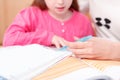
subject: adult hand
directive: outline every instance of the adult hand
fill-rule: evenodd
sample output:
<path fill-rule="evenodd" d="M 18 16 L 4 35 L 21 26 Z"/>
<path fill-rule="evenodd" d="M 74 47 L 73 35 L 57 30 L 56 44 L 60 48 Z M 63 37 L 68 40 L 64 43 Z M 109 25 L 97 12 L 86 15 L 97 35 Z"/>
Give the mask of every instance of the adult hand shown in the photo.
<path fill-rule="evenodd" d="M 67 41 L 65 40 L 61 37 L 54 35 L 56 36 L 53 36 L 52 40 L 52 44 L 56 46 L 58 48 L 59 48 L 61 47 L 66 45 L 63 43 Z"/>
<path fill-rule="evenodd" d="M 120 60 L 120 42 L 115 42 L 108 40 L 100 38 L 92 37 L 94 38 L 92 38 L 85 42 L 70 42 L 64 43 L 69 47 L 68 49 L 73 52 L 76 56 L 76 57 L 81 58 L 96 59 L 105 59 L 116 60 Z"/>

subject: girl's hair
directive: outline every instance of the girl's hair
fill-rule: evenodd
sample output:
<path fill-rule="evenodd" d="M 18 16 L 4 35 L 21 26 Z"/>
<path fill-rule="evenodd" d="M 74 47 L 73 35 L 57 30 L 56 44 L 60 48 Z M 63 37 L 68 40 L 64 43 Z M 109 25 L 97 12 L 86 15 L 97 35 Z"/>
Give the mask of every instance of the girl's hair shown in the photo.
<path fill-rule="evenodd" d="M 34 0 L 31 6 L 37 6 L 38 7 L 42 10 L 47 10 L 48 9 L 46 5 L 44 0 Z M 70 8 L 71 9 L 75 9 L 73 10 L 79 11 L 79 6 L 77 0 L 73 0 L 72 4 Z"/>

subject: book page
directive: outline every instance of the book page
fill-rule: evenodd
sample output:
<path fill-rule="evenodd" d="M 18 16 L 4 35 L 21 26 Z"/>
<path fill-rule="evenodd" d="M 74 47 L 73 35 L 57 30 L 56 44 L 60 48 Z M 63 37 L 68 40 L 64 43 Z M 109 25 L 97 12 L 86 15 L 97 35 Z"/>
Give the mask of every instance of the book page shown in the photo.
<path fill-rule="evenodd" d="M 109 66 L 111 65 L 107 66 L 107 64 L 111 64 L 109 63 L 111 62 L 107 63 L 107 62 L 101 65 L 100 66 L 100 62 L 97 63 L 92 62 L 94 61 L 90 61 L 84 60 L 86 61 L 79 59 L 82 61 L 87 65 L 90 66 L 86 68 L 82 68 L 78 70 L 72 72 L 59 77 L 54 79 L 55 80 L 99 80 L 97 79 L 102 80 L 120 80 L 120 66 L 118 65 L 113 65 Z M 92 64 L 94 63 L 94 65 Z M 106 63 L 106 67 L 105 66 Z"/>
<path fill-rule="evenodd" d="M 110 66 L 106 68 L 103 72 L 105 74 L 109 76 L 115 80 L 120 80 L 120 66 Z"/>
<path fill-rule="evenodd" d="M 71 55 L 71 52 L 65 51 L 60 51 L 54 50 L 50 48 L 42 46 L 37 44 L 32 44 L 34 45 L 18 46 L 13 46 L 4 48 L 0 48 L 0 76 L 2 76 L 8 79 L 9 80 L 31 80 L 32 78 L 33 77 L 43 72 L 54 64 L 67 56 Z"/>
<path fill-rule="evenodd" d="M 99 76 L 103 75 L 101 72 L 93 68 L 87 67 L 88 68 L 83 68 L 72 72 L 65 75 L 59 77 L 53 80 L 86 80 L 90 79 L 90 78 L 95 76 Z M 91 78 L 91 80 L 92 80 L 92 79 Z"/>

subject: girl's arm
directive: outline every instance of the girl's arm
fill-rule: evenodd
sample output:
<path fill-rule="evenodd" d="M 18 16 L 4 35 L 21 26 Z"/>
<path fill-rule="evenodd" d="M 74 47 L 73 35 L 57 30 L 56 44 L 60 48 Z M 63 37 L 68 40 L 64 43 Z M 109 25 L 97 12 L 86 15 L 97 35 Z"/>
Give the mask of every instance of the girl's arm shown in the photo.
<path fill-rule="evenodd" d="M 16 17 L 14 21 L 8 28 L 5 33 L 3 41 L 3 46 L 19 45 L 34 44 L 34 43 L 38 44 L 47 45 L 51 45 L 52 38 L 54 34 L 51 32 L 46 31 L 39 28 L 38 29 L 39 24 L 38 26 L 33 25 L 35 24 L 35 21 L 36 17 L 34 11 L 35 13 L 35 10 L 31 10 L 31 8 L 27 9 L 26 9 L 20 12 Z"/>

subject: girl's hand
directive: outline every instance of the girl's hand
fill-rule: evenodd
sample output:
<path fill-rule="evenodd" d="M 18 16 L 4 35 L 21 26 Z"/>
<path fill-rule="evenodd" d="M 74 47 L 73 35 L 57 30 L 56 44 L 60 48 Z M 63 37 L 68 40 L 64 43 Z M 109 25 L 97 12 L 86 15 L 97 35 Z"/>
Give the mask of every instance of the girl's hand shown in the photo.
<path fill-rule="evenodd" d="M 53 36 L 52 40 L 52 44 L 56 46 L 58 48 L 59 48 L 61 47 L 66 45 L 63 43 L 67 41 L 65 40 L 64 39 L 60 37 L 55 35 L 56 36 Z"/>
<path fill-rule="evenodd" d="M 69 45 L 69 50 L 73 52 L 76 56 L 76 57 L 81 58 L 96 59 L 105 59 L 116 60 L 120 60 L 120 48 L 119 50 L 120 46 L 120 42 L 115 42 L 108 40 L 100 38 L 96 38 L 94 37 L 85 42 L 69 42 L 65 43 L 67 44 L 68 47 Z"/>

